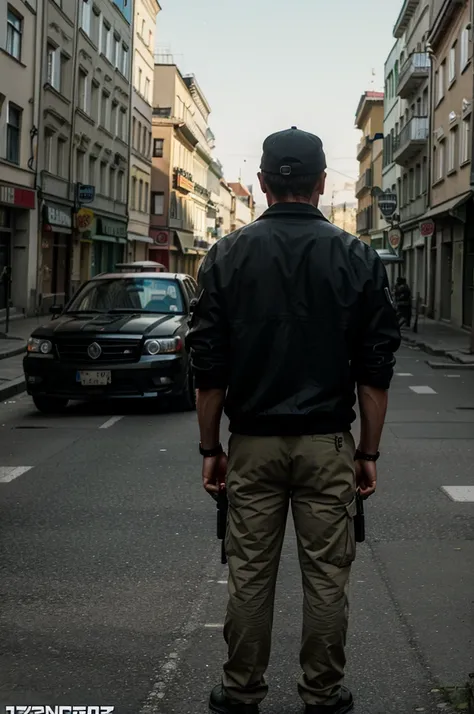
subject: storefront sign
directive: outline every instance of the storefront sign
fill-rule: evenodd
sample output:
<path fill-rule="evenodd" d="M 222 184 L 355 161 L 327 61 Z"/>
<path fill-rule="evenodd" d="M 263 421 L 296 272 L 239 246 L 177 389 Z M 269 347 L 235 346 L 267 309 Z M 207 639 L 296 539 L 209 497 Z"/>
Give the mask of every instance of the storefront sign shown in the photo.
<path fill-rule="evenodd" d="M 95 196 L 95 187 L 91 185 L 77 184 L 77 199 L 78 203 L 83 204 L 93 203 Z"/>
<path fill-rule="evenodd" d="M 126 223 L 101 218 L 99 221 L 99 228 L 97 233 L 106 236 L 127 239 L 127 227 Z"/>
<path fill-rule="evenodd" d="M 388 240 L 390 245 L 392 249 L 396 250 L 399 248 L 401 241 L 401 233 L 400 229 L 396 228 L 392 229 L 388 232 Z"/>
<path fill-rule="evenodd" d="M 153 240 L 154 244 L 159 247 L 164 248 L 168 247 L 169 243 L 169 233 L 166 231 L 159 231 L 151 229 L 150 232 L 150 236 Z"/>
<path fill-rule="evenodd" d="M 420 224 L 420 231 L 421 235 L 425 238 L 431 237 L 434 234 L 435 230 L 435 225 L 433 221 L 431 219 Z"/>
<path fill-rule="evenodd" d="M 177 174 L 176 177 L 176 186 L 184 191 L 188 192 L 192 192 L 194 188 L 194 183 L 181 174 Z"/>
<path fill-rule="evenodd" d="M 380 194 L 378 198 L 378 205 L 379 209 L 385 218 L 390 218 L 395 212 L 397 208 L 397 195 L 389 191 Z"/>
<path fill-rule="evenodd" d="M 71 213 L 69 209 L 62 208 L 57 206 L 49 205 L 45 205 L 45 218 L 44 222 L 51 226 L 55 226 L 70 229 L 72 228 L 72 222 Z"/>
<path fill-rule="evenodd" d="M 0 203 L 11 205 L 20 208 L 31 210 L 35 208 L 35 191 L 27 189 L 19 188 L 2 184 L 0 184 Z"/>
<path fill-rule="evenodd" d="M 76 226 L 79 233 L 85 233 L 86 231 L 90 231 L 94 220 L 94 214 L 92 210 L 85 208 L 81 208 L 77 213 L 76 222 Z"/>

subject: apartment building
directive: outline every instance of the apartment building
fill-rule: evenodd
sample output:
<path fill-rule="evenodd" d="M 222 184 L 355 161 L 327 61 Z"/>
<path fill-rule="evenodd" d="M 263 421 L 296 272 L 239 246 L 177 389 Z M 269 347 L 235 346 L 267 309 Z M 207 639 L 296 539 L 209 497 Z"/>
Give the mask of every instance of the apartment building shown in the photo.
<path fill-rule="evenodd" d="M 231 216 L 231 231 L 236 230 L 250 223 L 254 220 L 255 210 L 255 202 L 251 186 L 247 187 L 240 180 L 237 182 L 230 182 L 228 184 L 234 195 Z"/>
<path fill-rule="evenodd" d="M 223 235 L 222 228 L 223 218 L 221 206 L 221 182 L 224 177 L 224 173 L 222 165 L 219 161 L 214 159 L 209 166 L 207 183 L 208 189 L 210 193 L 210 197 L 207 209 L 207 239 L 210 245 Z"/>
<path fill-rule="evenodd" d="M 471 3 L 466 0 L 462 2 L 438 2 L 433 5 L 429 40 L 431 47 L 434 73 L 433 82 L 432 123 L 433 133 L 431 163 L 431 194 L 430 209 L 426 216 L 433 221 L 431 234 L 427 241 L 431 282 L 430 307 L 434 318 L 452 322 L 456 326 L 471 326 L 473 322 L 474 272 L 474 211 L 471 182 L 472 139 L 471 135 L 473 83 L 471 28 Z"/>
<path fill-rule="evenodd" d="M 394 76 L 394 89 L 399 99 L 394 133 L 387 146 L 389 156 L 400 168 L 400 175 L 397 179 L 399 205 L 400 227 L 403 232 L 403 250 L 406 276 L 414 295 L 420 294 L 422 303 L 426 303 L 428 295 L 426 252 L 426 231 L 423 218 L 428 205 L 430 120 L 429 116 L 430 96 L 430 57 L 426 46 L 430 22 L 430 0 L 405 0 L 392 31 L 400 51 L 398 62 L 398 76 Z"/>
<path fill-rule="evenodd" d="M 169 56 L 164 62 L 155 64 L 154 73 L 153 117 L 152 128 L 154 149 L 152 159 L 151 192 L 151 232 L 155 245 L 150 251 L 150 256 L 170 269 L 196 275 L 200 260 L 207 250 L 207 211 L 210 199 L 210 193 L 207 184 L 209 167 L 212 161 L 213 137 L 207 126 L 210 107 L 194 76 L 184 77 Z"/>
<path fill-rule="evenodd" d="M 150 138 L 152 134 L 152 111 L 154 72 L 154 54 L 156 19 L 161 9 L 157 0 L 134 0 L 134 30 L 132 76 L 133 85 L 132 100 L 132 122 L 130 146 L 130 175 L 128 235 L 130 260 L 144 260 L 148 258 L 149 246 L 154 244 L 150 234 L 150 207 L 152 154 L 159 156 L 161 149 L 159 142 L 152 145 Z"/>
<path fill-rule="evenodd" d="M 43 29 L 45 34 L 42 62 L 43 101 L 40 119 L 38 163 L 43 205 L 40 228 L 41 241 L 40 264 L 40 307 L 45 309 L 54 302 L 63 303 L 85 279 L 112 268 L 127 255 L 127 208 L 129 151 L 131 43 L 131 8 L 128 0 L 61 0 L 62 6 L 54 0 L 47 0 Z"/>
<path fill-rule="evenodd" d="M 219 203 L 218 234 L 218 238 L 228 235 L 232 232 L 233 216 L 233 208 L 235 196 L 232 190 L 223 177 L 220 181 Z"/>
<path fill-rule="evenodd" d="M 376 187 L 374 171 L 377 167 L 377 179 L 381 184 L 381 154 L 383 146 L 384 92 L 366 91 L 361 97 L 357 108 L 355 122 L 356 128 L 362 132 L 362 138 L 357 147 L 357 158 L 359 162 L 359 176 L 356 186 L 355 194 L 358 201 L 358 208 L 356 224 L 357 232 L 361 240 L 370 244 L 371 240 L 371 234 L 374 230 L 379 232 L 378 215 L 378 209 L 372 188 Z"/>
<path fill-rule="evenodd" d="M 0 90 L 0 319 L 4 316 L 7 304 L 19 312 L 33 312 L 36 300 L 37 244 L 36 238 L 37 218 L 37 200 L 35 180 L 35 157 L 39 99 L 38 86 L 38 62 L 35 39 L 37 14 L 41 18 L 42 4 L 32 0 L 28 3 L 17 0 L 9 0 L 0 4 L 0 75 L 2 79 Z"/>

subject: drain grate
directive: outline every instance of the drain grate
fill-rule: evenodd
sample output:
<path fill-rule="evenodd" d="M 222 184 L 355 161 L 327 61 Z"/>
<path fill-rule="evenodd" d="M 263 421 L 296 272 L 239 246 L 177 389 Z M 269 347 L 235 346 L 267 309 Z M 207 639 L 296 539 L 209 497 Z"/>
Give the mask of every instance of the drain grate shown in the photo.
<path fill-rule="evenodd" d="M 48 429 L 51 427 L 43 426 L 25 426 L 21 425 L 23 426 L 18 426 L 14 427 L 15 429 L 20 430 L 27 430 L 44 429 Z"/>

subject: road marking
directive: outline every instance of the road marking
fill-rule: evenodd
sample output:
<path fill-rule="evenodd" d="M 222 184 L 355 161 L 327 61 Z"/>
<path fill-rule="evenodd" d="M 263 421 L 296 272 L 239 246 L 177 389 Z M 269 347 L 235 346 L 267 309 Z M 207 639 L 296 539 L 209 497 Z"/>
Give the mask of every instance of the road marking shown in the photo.
<path fill-rule="evenodd" d="M 18 467 L 0 467 L 0 483 L 6 483 L 10 482 L 28 471 L 34 467 L 28 466 L 20 466 Z"/>
<path fill-rule="evenodd" d="M 445 377 L 450 378 L 460 378 L 461 375 L 457 374 L 446 374 Z"/>
<path fill-rule="evenodd" d="M 417 394 L 436 394 L 437 392 L 430 387 L 428 386 L 409 386 L 410 390 L 411 390 Z"/>
<path fill-rule="evenodd" d="M 112 417 L 99 427 L 101 429 L 107 429 L 111 427 L 123 418 L 123 416 L 116 416 Z"/>
<path fill-rule="evenodd" d="M 442 490 L 452 501 L 459 502 L 465 502 L 474 503 L 474 486 L 443 486 Z"/>
<path fill-rule="evenodd" d="M 204 625 L 205 628 L 216 629 L 221 629 L 225 626 L 221 623 L 209 623 Z"/>
<path fill-rule="evenodd" d="M 218 583 L 219 584 L 227 585 L 228 583 L 228 581 L 226 580 L 221 580 L 217 581 Z"/>
<path fill-rule="evenodd" d="M 396 373 L 396 376 L 401 377 L 411 377 L 414 375 L 411 373 Z"/>

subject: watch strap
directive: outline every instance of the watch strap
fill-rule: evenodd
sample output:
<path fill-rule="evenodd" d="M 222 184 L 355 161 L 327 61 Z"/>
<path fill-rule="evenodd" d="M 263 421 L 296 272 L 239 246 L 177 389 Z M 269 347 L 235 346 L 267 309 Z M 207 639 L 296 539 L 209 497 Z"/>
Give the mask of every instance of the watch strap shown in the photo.
<path fill-rule="evenodd" d="M 355 460 L 358 461 L 363 460 L 361 461 L 366 461 L 375 462 L 379 459 L 380 455 L 380 452 L 378 451 L 374 454 L 370 454 L 363 452 L 358 449 L 357 448 L 355 455 Z"/>
<path fill-rule="evenodd" d="M 205 457 L 206 458 L 210 458 L 215 457 L 223 453 L 223 449 L 222 444 L 220 444 L 212 449 L 204 449 L 200 443 L 199 445 L 199 449 L 201 456 Z"/>

